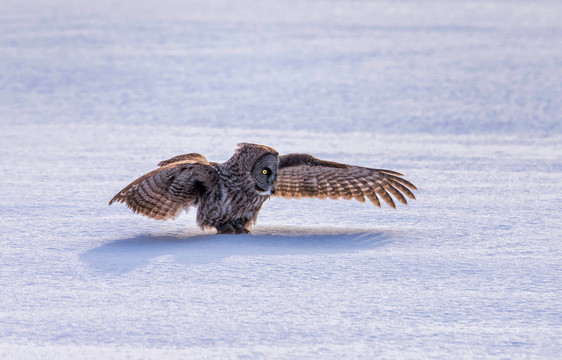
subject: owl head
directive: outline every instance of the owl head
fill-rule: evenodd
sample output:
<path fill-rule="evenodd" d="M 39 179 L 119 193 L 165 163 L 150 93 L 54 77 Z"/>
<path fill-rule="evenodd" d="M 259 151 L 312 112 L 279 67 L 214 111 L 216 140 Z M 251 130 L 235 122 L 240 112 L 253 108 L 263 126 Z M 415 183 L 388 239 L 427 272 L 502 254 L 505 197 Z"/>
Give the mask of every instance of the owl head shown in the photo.
<path fill-rule="evenodd" d="M 227 162 L 236 161 L 232 164 L 236 167 L 238 171 L 245 175 L 247 181 L 246 184 L 251 185 L 249 190 L 253 191 L 259 195 L 270 195 L 275 192 L 274 184 L 276 179 L 279 160 L 279 155 L 277 151 L 267 146 L 245 143 L 241 143 L 234 156 Z"/>

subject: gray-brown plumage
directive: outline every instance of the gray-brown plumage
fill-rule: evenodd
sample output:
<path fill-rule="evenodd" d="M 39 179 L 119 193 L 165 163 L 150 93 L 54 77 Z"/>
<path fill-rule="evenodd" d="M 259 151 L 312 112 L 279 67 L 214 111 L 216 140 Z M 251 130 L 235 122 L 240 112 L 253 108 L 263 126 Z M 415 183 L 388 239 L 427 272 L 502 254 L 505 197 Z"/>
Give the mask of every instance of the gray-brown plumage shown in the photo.
<path fill-rule="evenodd" d="M 192 206 L 197 208 L 197 223 L 202 229 L 215 227 L 218 233 L 249 233 L 248 227 L 254 224 L 261 206 L 270 196 L 290 198 L 355 199 L 364 203 L 366 198 L 380 208 L 380 198 L 395 209 L 395 204 L 392 196 L 402 203 L 407 204 L 406 197 L 416 199 L 411 190 L 417 190 L 414 185 L 401 177 L 401 174 L 390 170 L 374 169 L 321 160 L 307 154 L 292 154 L 279 156 L 278 152 L 268 146 L 242 143 L 232 157 L 222 164 L 207 161 L 203 155 L 193 153 L 177 156 L 159 163 L 160 167 L 142 176 L 121 190 L 109 203 L 123 202 L 136 213 L 160 220 L 174 219 L 183 211 Z"/>

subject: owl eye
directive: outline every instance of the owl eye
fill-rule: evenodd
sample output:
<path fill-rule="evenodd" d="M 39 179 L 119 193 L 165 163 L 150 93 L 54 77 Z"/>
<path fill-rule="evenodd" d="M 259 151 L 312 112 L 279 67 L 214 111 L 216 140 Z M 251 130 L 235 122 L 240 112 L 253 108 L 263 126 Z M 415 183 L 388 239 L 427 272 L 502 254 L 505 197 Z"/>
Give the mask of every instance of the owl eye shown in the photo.
<path fill-rule="evenodd" d="M 262 172 L 262 174 L 267 175 L 269 174 L 269 169 L 263 169 Z"/>

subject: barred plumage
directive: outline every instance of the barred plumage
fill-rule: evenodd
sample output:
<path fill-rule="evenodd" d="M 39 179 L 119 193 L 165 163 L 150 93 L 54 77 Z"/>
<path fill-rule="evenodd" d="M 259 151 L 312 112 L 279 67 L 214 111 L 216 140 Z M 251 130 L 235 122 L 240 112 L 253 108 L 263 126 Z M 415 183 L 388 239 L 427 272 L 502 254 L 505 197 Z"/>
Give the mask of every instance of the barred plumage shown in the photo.
<path fill-rule="evenodd" d="M 175 219 L 182 211 L 194 206 L 198 209 L 197 222 L 201 228 L 216 228 L 218 233 L 247 233 L 249 227 L 254 224 L 263 203 L 271 196 L 288 198 L 355 199 L 363 203 L 367 199 L 380 208 L 380 196 L 390 207 L 396 207 L 392 196 L 402 203 L 407 204 L 406 198 L 416 199 L 411 190 L 418 190 L 412 183 L 402 178 L 402 174 L 390 170 L 374 169 L 321 160 L 307 154 L 292 154 L 280 156 L 274 149 L 261 145 L 242 143 L 232 157 L 223 164 L 208 162 L 203 155 L 194 153 L 179 155 L 159 163 L 160 167 L 142 176 L 121 190 L 110 202 L 123 202 L 136 213 L 160 220 Z"/>
<path fill-rule="evenodd" d="M 275 195 L 287 198 L 297 198 L 308 197 L 312 198 L 355 199 L 361 202 L 365 202 L 365 197 L 377 206 L 381 206 L 378 197 L 382 198 L 390 207 L 396 207 L 391 195 L 404 204 L 408 204 L 403 194 L 412 199 L 416 199 L 411 190 L 417 189 L 413 184 L 402 178 L 402 174 L 389 170 L 368 168 L 320 160 L 310 155 L 304 154 L 288 154 L 280 157 L 280 162 Z"/>

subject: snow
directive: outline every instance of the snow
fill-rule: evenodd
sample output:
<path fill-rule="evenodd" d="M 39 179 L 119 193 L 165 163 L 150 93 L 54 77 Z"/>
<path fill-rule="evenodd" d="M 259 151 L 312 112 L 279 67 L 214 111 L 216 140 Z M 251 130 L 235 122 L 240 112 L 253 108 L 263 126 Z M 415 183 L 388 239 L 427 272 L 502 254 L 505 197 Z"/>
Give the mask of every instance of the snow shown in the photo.
<path fill-rule="evenodd" d="M 427 1 L 423 2 L 257 1 L 101 1 L 85 4 L 66 1 L 5 1 L 0 6 L 0 259 L 0 358 L 323 358 L 559 358 L 562 353 L 561 189 L 562 179 L 562 4 L 555 1 Z M 251 235 L 203 234 L 195 224 L 195 211 L 164 223 L 133 214 L 124 205 L 106 205 L 118 190 L 165 159 L 181 153 L 200 152 L 212 161 L 228 160 L 239 142 L 262 143 L 283 153 L 305 152 L 324 159 L 400 171 L 420 189 L 408 206 L 378 208 L 353 201 L 271 199 L 265 203 Z"/>

